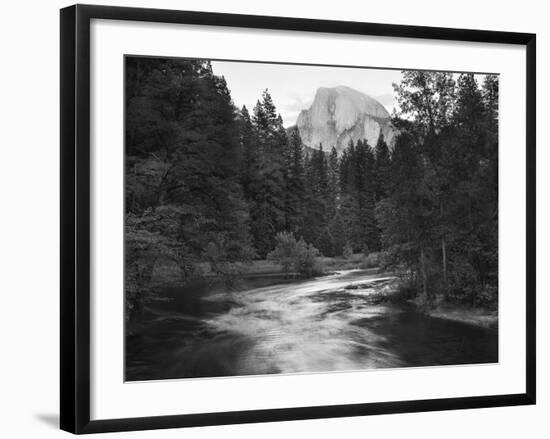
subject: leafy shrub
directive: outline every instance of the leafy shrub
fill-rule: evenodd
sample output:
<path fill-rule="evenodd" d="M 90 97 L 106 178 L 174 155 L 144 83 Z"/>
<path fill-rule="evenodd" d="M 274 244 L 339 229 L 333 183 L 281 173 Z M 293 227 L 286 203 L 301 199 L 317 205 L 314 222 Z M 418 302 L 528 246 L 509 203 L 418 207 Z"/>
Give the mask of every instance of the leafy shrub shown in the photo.
<path fill-rule="evenodd" d="M 293 234 L 286 232 L 278 232 L 275 238 L 276 244 L 276 248 L 267 255 L 268 260 L 274 260 L 282 266 L 282 271 L 287 274 L 290 273 L 290 270 L 294 263 L 296 254 L 297 242 Z"/>
<path fill-rule="evenodd" d="M 379 267 L 381 262 L 381 260 L 380 253 L 376 252 L 377 253 L 372 253 L 368 254 L 361 266 L 361 268 L 367 268 L 365 269 Z"/>
<path fill-rule="evenodd" d="M 125 317 L 128 322 L 141 313 L 144 304 L 153 294 L 155 289 L 151 282 L 154 268 L 158 261 L 170 261 L 178 266 L 180 277 L 187 277 L 192 270 L 191 260 L 186 247 L 170 236 L 161 233 L 161 230 L 174 228 L 173 219 L 167 212 L 154 211 L 148 208 L 141 216 L 131 213 L 126 214 L 125 231 L 125 247 L 126 271 L 125 295 L 126 307 Z"/>
<path fill-rule="evenodd" d="M 292 267 L 297 272 L 307 277 L 312 277 L 323 273 L 323 268 L 319 250 L 312 245 L 305 242 L 302 237 L 298 242 L 292 233 L 286 232 L 281 232 L 276 235 L 276 246 L 274 250 L 268 254 L 268 259 L 273 260 L 280 264 L 284 273 L 289 274 Z"/>
<path fill-rule="evenodd" d="M 495 286 L 488 285 L 478 293 L 475 297 L 475 305 L 481 306 L 492 309 L 496 309 L 498 304 L 498 288 Z"/>
<path fill-rule="evenodd" d="M 234 286 L 236 279 L 245 271 L 244 267 L 247 262 L 251 261 L 255 254 L 254 250 L 246 243 L 241 242 L 237 240 L 228 239 L 224 234 L 218 234 L 207 245 L 203 255 L 210 267 L 210 272 L 223 281 L 224 285 L 230 289 Z"/>
<path fill-rule="evenodd" d="M 306 277 L 311 277 L 319 275 L 323 273 L 323 269 L 322 262 L 319 258 L 320 254 L 319 250 L 311 244 L 308 244 L 302 239 L 297 243 L 294 259 L 294 266 L 297 272 L 298 272 Z"/>

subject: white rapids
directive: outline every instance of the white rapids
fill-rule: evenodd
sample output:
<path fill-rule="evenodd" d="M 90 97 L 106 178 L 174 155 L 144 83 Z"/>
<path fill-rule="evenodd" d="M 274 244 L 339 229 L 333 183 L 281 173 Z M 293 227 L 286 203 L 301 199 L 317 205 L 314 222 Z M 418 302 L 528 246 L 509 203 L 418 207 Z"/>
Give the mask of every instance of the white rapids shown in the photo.
<path fill-rule="evenodd" d="M 277 285 L 233 293 L 233 300 L 238 304 L 227 312 L 215 316 L 205 321 L 211 330 L 220 334 L 235 334 L 250 340 L 249 348 L 239 354 L 237 368 L 243 374 L 257 374 L 274 372 L 285 373 L 366 369 L 384 367 L 398 367 L 402 365 L 398 356 L 380 347 L 385 340 L 383 336 L 358 323 L 395 311 L 387 307 L 369 304 L 365 297 L 381 290 L 374 285 L 394 279 L 358 270 L 346 270 L 333 275 L 295 283 Z M 226 293 L 209 296 L 208 300 L 223 300 Z M 355 284 L 357 289 L 344 289 Z"/>

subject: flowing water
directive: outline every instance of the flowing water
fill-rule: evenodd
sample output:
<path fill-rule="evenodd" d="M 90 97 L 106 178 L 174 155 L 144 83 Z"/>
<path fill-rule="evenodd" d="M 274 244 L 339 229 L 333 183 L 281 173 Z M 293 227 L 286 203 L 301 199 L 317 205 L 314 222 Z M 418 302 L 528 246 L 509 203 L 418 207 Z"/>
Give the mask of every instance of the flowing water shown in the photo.
<path fill-rule="evenodd" d="M 228 292 L 219 285 L 203 282 L 180 289 L 165 290 L 165 300 L 154 302 L 147 307 L 145 316 L 146 322 L 139 335 L 128 336 L 126 340 L 126 380 L 136 380 L 307 372 L 361 370 L 373 368 L 485 363 L 498 361 L 498 344 L 497 331 L 426 316 L 407 304 L 374 304 L 372 298 L 385 288 L 390 288 L 392 277 L 378 274 L 372 270 L 347 270 L 328 276 L 307 280 L 288 280 L 279 276 L 251 278 L 242 281 L 236 291 Z"/>

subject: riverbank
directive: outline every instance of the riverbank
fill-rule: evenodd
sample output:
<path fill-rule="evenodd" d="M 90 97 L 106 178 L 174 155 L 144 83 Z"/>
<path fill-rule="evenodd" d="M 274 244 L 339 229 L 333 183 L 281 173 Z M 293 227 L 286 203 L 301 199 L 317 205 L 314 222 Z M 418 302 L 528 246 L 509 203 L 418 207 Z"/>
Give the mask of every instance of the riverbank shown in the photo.
<path fill-rule="evenodd" d="M 448 319 L 434 318 L 416 308 L 399 289 L 399 280 L 394 273 L 371 269 L 340 270 L 329 275 L 306 279 L 289 279 L 279 272 L 278 276 L 247 276 L 237 288 L 229 294 L 221 281 L 215 282 L 205 279 L 182 286 L 173 286 L 161 293 L 168 300 L 151 301 L 146 304 L 139 326 L 133 331 L 126 325 L 126 379 L 130 381 L 284 373 L 320 372 L 343 370 L 491 363 L 498 361 L 498 332 L 474 325 L 467 325 Z"/>
<path fill-rule="evenodd" d="M 434 302 L 427 304 L 419 297 L 411 299 L 409 293 L 400 289 L 398 276 L 387 276 L 388 272 L 385 277 L 366 283 L 351 283 L 343 288 L 348 292 L 354 294 L 365 294 L 368 302 L 374 305 L 388 303 L 408 303 L 414 305 L 417 310 L 427 316 L 434 318 L 441 319 L 463 323 L 483 328 L 494 329 L 498 328 L 498 311 L 482 307 L 474 307 L 446 302 L 442 296 L 437 298 Z"/>
<path fill-rule="evenodd" d="M 399 277 L 391 273 L 384 273 L 384 277 L 367 283 L 353 282 L 343 288 L 347 293 L 363 295 L 370 304 L 375 305 L 387 303 L 409 303 L 414 305 L 417 310 L 430 317 L 464 323 L 484 328 L 498 328 L 498 315 L 496 311 L 481 307 L 473 307 L 445 302 L 442 297 L 437 299 L 429 305 L 419 298 L 411 298 L 410 293 L 399 288 Z M 379 268 L 379 254 L 371 253 L 370 255 L 354 254 L 346 258 L 342 257 L 321 257 L 320 261 L 323 268 L 323 274 L 317 277 L 329 276 L 341 271 L 356 270 L 367 270 L 376 273 Z M 255 260 L 236 268 L 241 278 L 258 279 L 284 275 L 285 282 L 304 278 L 301 274 L 292 272 L 283 274 L 280 264 L 270 260 Z M 211 271 L 209 263 L 198 263 L 196 267 L 198 280 L 212 278 L 217 275 Z M 164 279 L 171 279 L 167 272 L 163 272 Z M 176 281 L 170 280 L 172 284 L 177 285 Z M 173 271 L 169 274 L 174 275 Z"/>
<path fill-rule="evenodd" d="M 434 308 L 426 310 L 425 313 L 431 317 L 436 318 L 450 320 L 460 322 L 485 328 L 494 329 L 498 328 L 498 312 L 483 308 L 476 308 L 464 306 L 445 303 L 435 304 Z"/>
<path fill-rule="evenodd" d="M 380 253 L 372 253 L 368 255 L 361 253 L 357 253 L 346 257 L 326 257 L 322 256 L 318 258 L 324 275 L 330 275 L 337 271 L 378 268 L 380 260 Z M 268 276 L 277 275 L 282 273 L 282 266 L 275 261 L 266 259 L 255 260 L 245 263 L 236 263 L 231 266 L 229 271 L 233 271 L 238 272 L 240 276 L 246 277 L 253 276 Z M 201 262 L 195 264 L 195 271 L 199 277 L 213 277 L 218 275 L 212 271 L 209 262 Z M 285 274 L 289 277 L 303 277 L 300 273 L 290 272 Z M 174 271 L 175 267 L 170 267 L 170 270 Z M 165 277 L 169 276 L 164 272 Z"/>

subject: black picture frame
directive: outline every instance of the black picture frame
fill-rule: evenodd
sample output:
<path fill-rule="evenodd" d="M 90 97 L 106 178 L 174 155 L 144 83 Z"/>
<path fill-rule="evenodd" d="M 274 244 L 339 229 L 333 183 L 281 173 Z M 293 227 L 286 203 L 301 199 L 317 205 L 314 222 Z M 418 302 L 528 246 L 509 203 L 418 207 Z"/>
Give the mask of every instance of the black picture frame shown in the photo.
<path fill-rule="evenodd" d="M 61 429 L 75 434 L 261 422 L 266 422 L 352 416 L 536 404 L 536 323 L 535 319 L 536 249 L 536 189 L 535 185 L 536 111 L 536 38 L 535 34 L 320 20 L 151 9 L 81 5 L 74 5 L 61 10 L 60 28 L 61 152 L 61 270 L 60 421 Z M 526 393 L 486 396 L 291 408 L 215 413 L 188 414 L 120 419 L 90 420 L 90 124 L 90 23 L 91 19 L 121 20 L 331 33 L 509 44 L 526 46 L 526 161 L 527 165 L 526 232 L 526 363 Z"/>

